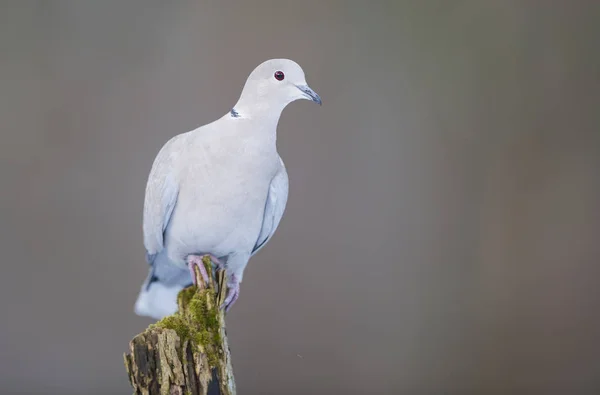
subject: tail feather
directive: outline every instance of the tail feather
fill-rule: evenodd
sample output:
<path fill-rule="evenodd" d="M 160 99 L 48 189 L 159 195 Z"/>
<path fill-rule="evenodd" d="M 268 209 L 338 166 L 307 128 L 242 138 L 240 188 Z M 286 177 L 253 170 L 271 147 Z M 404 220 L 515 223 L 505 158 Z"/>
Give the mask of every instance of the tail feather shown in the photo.
<path fill-rule="evenodd" d="M 186 286 L 178 284 L 166 284 L 162 282 L 154 275 L 153 270 L 151 270 L 146 280 L 143 284 L 137 299 L 135 303 L 134 310 L 137 315 L 150 317 L 158 320 L 166 316 L 173 314 L 177 311 L 177 294 Z"/>

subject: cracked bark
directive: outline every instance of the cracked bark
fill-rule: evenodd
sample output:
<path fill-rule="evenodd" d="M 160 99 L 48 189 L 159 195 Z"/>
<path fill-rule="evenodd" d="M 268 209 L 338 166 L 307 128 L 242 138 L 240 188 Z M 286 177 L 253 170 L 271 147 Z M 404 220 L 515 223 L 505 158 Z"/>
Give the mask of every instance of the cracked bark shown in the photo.
<path fill-rule="evenodd" d="M 226 335 L 224 313 L 220 307 L 226 295 L 225 271 L 219 270 L 205 283 L 196 267 L 195 274 L 198 286 L 191 286 L 181 291 L 178 297 L 179 310 L 173 315 L 164 318 L 155 324 L 150 325 L 143 333 L 137 335 L 129 342 L 129 352 L 124 354 L 125 366 L 135 395 L 217 395 L 235 395 L 236 391 L 230 352 Z M 212 265 L 209 259 L 203 259 L 207 272 L 212 273 Z"/>

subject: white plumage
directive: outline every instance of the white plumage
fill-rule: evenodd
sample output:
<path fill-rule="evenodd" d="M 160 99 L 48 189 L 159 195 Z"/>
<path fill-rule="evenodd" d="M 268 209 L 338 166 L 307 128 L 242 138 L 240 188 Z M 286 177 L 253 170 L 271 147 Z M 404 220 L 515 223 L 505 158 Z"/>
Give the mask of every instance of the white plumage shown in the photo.
<path fill-rule="evenodd" d="M 293 60 L 275 59 L 262 63 L 250 74 L 239 99 L 232 111 L 216 121 L 172 138 L 160 150 L 154 162 L 147 182 L 143 218 L 144 243 L 151 271 L 143 285 L 135 307 L 135 313 L 157 319 L 175 312 L 177 292 L 193 282 L 187 266 L 188 257 L 209 254 L 224 262 L 231 291 L 237 293 L 229 298 L 229 307 L 235 301 L 248 260 L 268 242 L 280 223 L 288 198 L 288 177 L 284 164 L 277 151 L 276 142 L 276 128 L 281 113 L 287 104 L 298 99 L 308 99 L 321 104 L 319 96 L 307 86 L 302 69 Z"/>

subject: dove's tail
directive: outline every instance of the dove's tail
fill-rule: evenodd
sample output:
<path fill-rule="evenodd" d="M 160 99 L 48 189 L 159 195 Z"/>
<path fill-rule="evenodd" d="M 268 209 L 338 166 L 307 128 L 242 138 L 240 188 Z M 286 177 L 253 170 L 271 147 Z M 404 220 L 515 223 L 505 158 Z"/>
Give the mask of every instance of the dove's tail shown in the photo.
<path fill-rule="evenodd" d="M 147 277 L 142 286 L 134 307 L 134 310 L 137 315 L 150 317 L 158 320 L 166 316 L 174 314 L 177 310 L 177 297 L 179 292 L 189 284 L 184 284 L 180 281 L 172 282 L 174 281 L 164 282 L 154 275 L 155 269 L 151 268 Z M 189 276 L 189 272 L 186 274 Z"/>

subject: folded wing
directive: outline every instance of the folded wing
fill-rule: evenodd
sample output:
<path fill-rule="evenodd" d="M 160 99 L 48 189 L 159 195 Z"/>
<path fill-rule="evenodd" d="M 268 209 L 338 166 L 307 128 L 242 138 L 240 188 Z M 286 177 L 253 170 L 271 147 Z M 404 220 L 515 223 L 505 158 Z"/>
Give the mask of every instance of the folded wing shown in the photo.
<path fill-rule="evenodd" d="M 275 176 L 271 182 L 265 206 L 264 215 L 261 231 L 252 252 L 252 256 L 259 251 L 270 239 L 276 230 L 284 213 L 288 197 L 289 183 L 287 172 L 283 163 L 280 158 L 281 163 L 281 167 L 279 171 Z"/>

